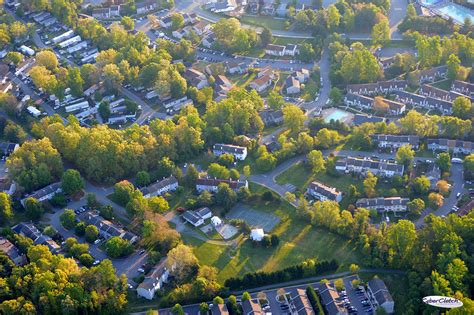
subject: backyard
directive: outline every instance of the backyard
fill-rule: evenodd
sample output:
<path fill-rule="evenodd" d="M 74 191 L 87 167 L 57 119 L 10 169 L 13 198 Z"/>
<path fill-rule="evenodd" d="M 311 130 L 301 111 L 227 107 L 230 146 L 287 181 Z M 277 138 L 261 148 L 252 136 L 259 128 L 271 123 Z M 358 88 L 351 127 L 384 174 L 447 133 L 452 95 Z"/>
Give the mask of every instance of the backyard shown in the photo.
<path fill-rule="evenodd" d="M 194 252 L 201 264 L 218 267 L 218 279 L 222 282 L 232 276 L 241 276 L 249 272 L 260 270 L 269 271 L 279 269 L 299 263 L 306 259 L 313 258 L 323 260 L 336 259 L 341 265 L 340 270 L 346 270 L 351 263 L 362 265 L 360 256 L 352 242 L 339 236 L 322 229 L 313 227 L 305 222 L 301 222 L 296 217 L 294 208 L 285 202 L 266 202 L 258 201 L 251 204 L 253 209 L 277 216 L 281 219 L 280 223 L 274 228 L 271 234 L 279 235 L 280 243 L 277 248 L 268 248 L 256 247 L 242 236 L 233 241 L 228 245 L 219 245 L 214 242 L 206 242 L 184 234 L 183 239 L 185 243 L 194 247 Z M 262 192 L 266 189 L 252 184 L 252 191 Z"/>

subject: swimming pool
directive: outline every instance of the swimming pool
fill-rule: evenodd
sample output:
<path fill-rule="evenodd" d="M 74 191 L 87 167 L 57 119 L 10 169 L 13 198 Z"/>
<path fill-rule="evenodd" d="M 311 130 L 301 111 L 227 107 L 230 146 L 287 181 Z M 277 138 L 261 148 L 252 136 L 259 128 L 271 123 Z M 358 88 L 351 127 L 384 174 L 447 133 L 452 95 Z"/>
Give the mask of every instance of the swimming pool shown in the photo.
<path fill-rule="evenodd" d="M 324 116 L 324 121 L 326 122 L 330 122 L 331 120 L 335 120 L 344 121 L 349 118 L 350 118 L 352 114 L 348 112 L 338 109 L 332 109 L 328 115 Z"/>
<path fill-rule="evenodd" d="M 460 24 L 464 24 L 465 18 L 469 17 L 473 23 L 474 21 L 474 11 L 462 6 L 453 3 L 449 3 L 444 6 L 440 8 L 435 9 L 440 12 L 440 13 L 452 18 L 456 23 Z"/>
<path fill-rule="evenodd" d="M 419 0 L 419 2 L 421 5 L 428 6 L 432 6 L 437 4 L 441 2 L 443 0 Z"/>

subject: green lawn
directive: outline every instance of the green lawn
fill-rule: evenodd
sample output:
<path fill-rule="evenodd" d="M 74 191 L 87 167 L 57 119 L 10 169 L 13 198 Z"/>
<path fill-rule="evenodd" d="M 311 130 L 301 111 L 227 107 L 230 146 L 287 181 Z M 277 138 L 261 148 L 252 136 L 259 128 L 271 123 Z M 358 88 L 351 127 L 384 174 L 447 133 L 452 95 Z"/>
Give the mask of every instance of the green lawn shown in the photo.
<path fill-rule="evenodd" d="M 285 202 L 281 204 L 256 202 L 251 205 L 256 210 L 271 212 L 279 216 L 282 220 L 272 232 L 280 237 L 280 245 L 276 248 L 268 248 L 254 247 L 250 241 L 246 241 L 240 236 L 232 246 L 216 245 L 189 236 L 183 235 L 184 243 L 194 246 L 194 251 L 201 264 L 215 266 L 219 269 L 218 278 L 222 283 L 227 278 L 259 270 L 270 271 L 279 269 L 299 263 L 308 258 L 316 258 L 322 260 L 335 258 L 341 265 L 340 270 L 346 270 L 351 263 L 362 265 L 360 257 L 351 241 L 322 229 L 313 227 L 305 222 L 302 222 L 296 218 L 294 208 Z M 251 184 L 252 191 L 263 191 L 266 189 Z"/>
<path fill-rule="evenodd" d="M 272 17 L 268 16 L 259 16 L 243 15 L 240 19 L 241 23 L 246 24 L 264 27 L 270 28 L 268 29 L 272 30 L 285 30 L 285 20 L 283 19 L 276 19 Z"/>
<path fill-rule="evenodd" d="M 433 86 L 443 90 L 449 91 L 451 89 L 452 81 L 452 80 L 447 79 L 445 80 L 440 81 L 430 84 Z"/>

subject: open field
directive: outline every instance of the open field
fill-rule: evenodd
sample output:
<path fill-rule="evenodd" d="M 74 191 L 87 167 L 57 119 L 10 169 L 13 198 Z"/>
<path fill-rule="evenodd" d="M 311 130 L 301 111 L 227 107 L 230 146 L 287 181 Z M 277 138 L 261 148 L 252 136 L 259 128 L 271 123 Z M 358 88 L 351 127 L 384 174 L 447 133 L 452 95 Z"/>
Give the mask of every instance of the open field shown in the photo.
<path fill-rule="evenodd" d="M 280 203 L 274 202 L 269 203 L 255 202 L 250 205 L 257 210 L 278 216 L 281 220 L 272 232 L 280 237 L 280 243 L 277 248 L 270 248 L 254 247 L 252 243 L 241 236 L 234 241 L 229 246 L 212 244 L 183 234 L 184 243 L 194 246 L 194 252 L 201 264 L 215 266 L 219 269 L 218 278 L 221 283 L 231 276 L 240 276 L 246 273 L 260 270 L 269 271 L 279 269 L 299 263 L 308 258 L 315 258 L 320 260 L 335 259 L 341 264 L 340 270 L 347 270 L 351 263 L 362 265 L 360 255 L 351 241 L 322 229 L 313 227 L 305 222 L 301 222 L 296 217 L 294 208 L 285 202 Z M 262 187 L 258 187 L 258 192 L 264 191 Z M 252 184 L 252 189 L 258 186 Z"/>
<path fill-rule="evenodd" d="M 242 23 L 252 25 L 264 27 L 266 27 L 272 30 L 285 30 L 285 19 L 276 19 L 272 17 L 268 16 L 259 16 L 247 15 L 243 15 L 243 16 L 239 18 Z"/>

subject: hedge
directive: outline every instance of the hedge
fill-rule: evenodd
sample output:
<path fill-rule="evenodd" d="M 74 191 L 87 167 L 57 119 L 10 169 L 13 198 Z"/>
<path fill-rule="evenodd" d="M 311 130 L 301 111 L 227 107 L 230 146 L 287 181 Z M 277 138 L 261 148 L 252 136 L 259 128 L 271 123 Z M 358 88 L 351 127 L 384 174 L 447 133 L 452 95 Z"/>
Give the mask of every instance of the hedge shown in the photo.
<path fill-rule="evenodd" d="M 308 286 L 306 290 L 306 293 L 314 311 L 316 315 L 320 314 L 322 315 L 324 314 L 324 310 L 323 308 L 319 297 L 312 286 Z"/>

